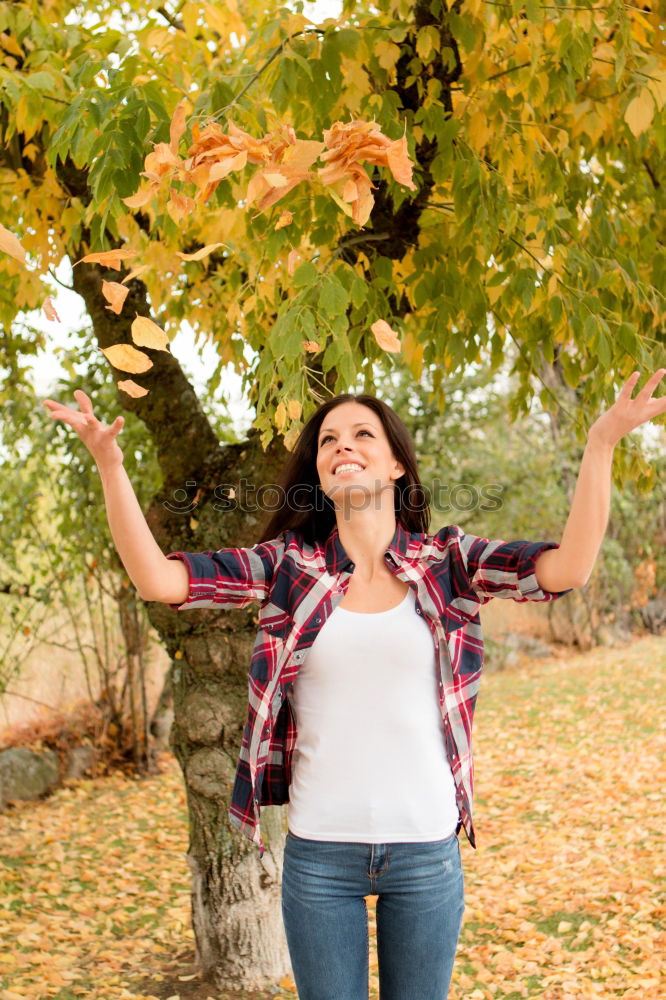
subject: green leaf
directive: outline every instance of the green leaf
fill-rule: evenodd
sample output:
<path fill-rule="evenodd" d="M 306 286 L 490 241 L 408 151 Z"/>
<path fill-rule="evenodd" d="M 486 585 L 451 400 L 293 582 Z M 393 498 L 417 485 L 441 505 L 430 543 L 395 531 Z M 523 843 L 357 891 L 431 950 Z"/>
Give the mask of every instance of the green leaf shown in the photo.
<path fill-rule="evenodd" d="M 326 315 L 330 317 L 336 316 L 344 312 L 347 307 L 349 300 L 349 294 L 335 277 L 327 276 L 324 281 L 319 296 L 319 306 Z"/>
<path fill-rule="evenodd" d="M 313 263 L 307 260 L 296 269 L 293 276 L 292 283 L 295 288 L 304 288 L 313 286 L 319 279 L 320 275 Z"/>

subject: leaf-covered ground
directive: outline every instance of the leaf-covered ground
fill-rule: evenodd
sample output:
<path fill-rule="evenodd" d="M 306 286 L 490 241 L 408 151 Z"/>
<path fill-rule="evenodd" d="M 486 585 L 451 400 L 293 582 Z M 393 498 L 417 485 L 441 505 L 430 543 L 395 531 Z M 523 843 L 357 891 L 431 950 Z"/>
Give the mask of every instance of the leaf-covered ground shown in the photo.
<path fill-rule="evenodd" d="M 534 663 L 522 669 L 484 678 L 475 724 L 477 852 L 462 838 L 467 906 L 450 1000 L 487 1000 L 612 998 L 663 1000 L 666 995 L 664 918 L 666 803 L 664 785 L 666 640 L 648 636 L 622 648 Z M 187 830 L 184 796 L 178 768 L 170 762 L 162 775 L 139 782 L 116 776 L 63 788 L 45 802 L 19 804 L 0 818 L 0 1000 L 148 998 L 204 1000 L 215 993 L 193 978 L 193 945 L 188 913 Z M 288 980 L 263 996 L 296 997 Z M 378 997 L 376 957 L 371 952 L 371 997 Z"/>

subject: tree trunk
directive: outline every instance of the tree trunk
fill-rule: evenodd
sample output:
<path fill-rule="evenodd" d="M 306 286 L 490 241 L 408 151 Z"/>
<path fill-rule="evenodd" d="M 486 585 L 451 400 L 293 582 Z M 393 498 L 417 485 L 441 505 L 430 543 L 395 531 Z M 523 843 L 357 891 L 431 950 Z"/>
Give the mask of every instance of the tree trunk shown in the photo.
<path fill-rule="evenodd" d="M 257 626 L 256 609 L 219 612 L 208 610 L 178 612 L 162 604 L 148 603 L 148 615 L 172 659 L 174 718 L 170 743 L 182 769 L 188 800 L 190 840 L 187 858 L 192 876 L 192 920 L 200 969 L 221 988 L 263 988 L 291 971 L 280 911 L 280 885 L 286 825 L 281 807 L 262 812 L 262 830 L 267 850 L 260 861 L 257 847 L 229 825 L 227 814 L 247 708 L 247 674 Z M 154 365 L 145 381 L 149 395 L 136 400 L 119 393 L 119 404 L 142 418 L 154 440 L 163 477 L 164 493 L 152 500 L 146 519 L 162 551 L 201 551 L 255 543 L 264 514 L 239 505 L 250 498 L 241 490 L 241 481 L 256 487 L 274 481 L 286 453 L 279 443 L 263 452 L 256 432 L 240 445 L 221 445 L 176 359 L 170 353 L 146 350 Z M 74 275 L 75 290 L 84 297 L 100 348 L 131 340 L 129 318 L 150 313 L 143 283 L 130 281 L 131 302 L 119 318 L 107 311 L 101 292 L 102 276 L 96 267 L 77 265 Z M 235 487 L 238 507 L 220 511 L 224 485 Z"/>

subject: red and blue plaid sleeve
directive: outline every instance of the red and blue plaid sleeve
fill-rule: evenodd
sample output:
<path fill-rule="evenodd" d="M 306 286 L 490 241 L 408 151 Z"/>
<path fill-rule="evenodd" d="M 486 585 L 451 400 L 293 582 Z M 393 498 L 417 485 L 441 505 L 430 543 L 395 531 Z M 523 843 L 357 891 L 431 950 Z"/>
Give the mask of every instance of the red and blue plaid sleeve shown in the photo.
<path fill-rule="evenodd" d="M 285 546 L 283 536 L 273 540 L 258 544 L 250 548 L 224 548 L 219 550 L 193 553 L 185 552 L 174 552 L 167 555 L 167 559 L 179 559 L 185 563 L 189 574 L 189 592 L 185 603 L 169 605 L 174 609 L 180 610 L 199 608 L 241 608 L 253 602 L 262 601 L 267 597 L 275 571 L 284 554 Z"/>
<path fill-rule="evenodd" d="M 539 555 L 546 550 L 560 547 L 556 542 L 506 541 L 489 539 L 467 534 L 458 528 L 457 547 L 469 585 L 478 601 L 483 604 L 494 598 L 512 599 L 519 602 L 528 601 L 550 601 L 567 594 L 569 590 L 556 593 L 543 590 L 538 583 L 535 572 L 535 564 Z"/>

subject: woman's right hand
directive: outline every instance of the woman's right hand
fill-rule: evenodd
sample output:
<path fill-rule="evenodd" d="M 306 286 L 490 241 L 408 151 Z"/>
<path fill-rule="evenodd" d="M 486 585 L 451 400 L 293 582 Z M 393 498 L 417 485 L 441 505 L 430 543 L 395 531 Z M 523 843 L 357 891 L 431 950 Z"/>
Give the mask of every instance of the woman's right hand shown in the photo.
<path fill-rule="evenodd" d="M 123 464 L 123 454 L 116 440 L 124 424 L 124 417 L 118 416 L 110 426 L 103 425 L 94 415 L 91 400 L 82 390 L 75 390 L 74 395 L 79 406 L 77 410 L 50 399 L 44 400 L 44 404 L 49 410 L 51 416 L 71 426 L 90 452 L 98 467 L 110 468 Z"/>

